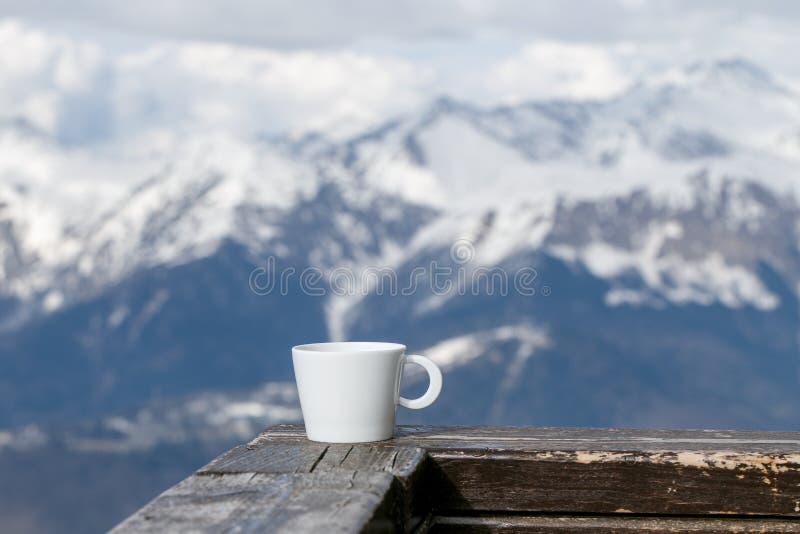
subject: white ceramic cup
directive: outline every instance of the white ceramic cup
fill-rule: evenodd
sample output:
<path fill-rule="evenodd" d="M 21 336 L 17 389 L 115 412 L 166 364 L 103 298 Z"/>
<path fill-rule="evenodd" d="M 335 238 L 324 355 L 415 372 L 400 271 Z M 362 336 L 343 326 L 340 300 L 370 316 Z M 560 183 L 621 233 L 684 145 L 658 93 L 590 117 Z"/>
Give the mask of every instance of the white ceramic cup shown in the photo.
<path fill-rule="evenodd" d="M 389 439 L 393 434 L 397 404 L 412 409 L 426 408 L 436 400 L 441 390 L 442 378 L 440 369 L 427 357 L 416 355 L 404 355 L 406 348 L 403 344 L 375 342 L 337 342 L 300 345 L 292 348 L 294 369 L 307 436 L 310 440 L 337 443 L 369 442 Z M 414 363 L 423 367 L 429 375 L 430 382 L 426 393 L 417 399 L 400 398 L 400 385 L 403 367 L 408 363 Z"/>

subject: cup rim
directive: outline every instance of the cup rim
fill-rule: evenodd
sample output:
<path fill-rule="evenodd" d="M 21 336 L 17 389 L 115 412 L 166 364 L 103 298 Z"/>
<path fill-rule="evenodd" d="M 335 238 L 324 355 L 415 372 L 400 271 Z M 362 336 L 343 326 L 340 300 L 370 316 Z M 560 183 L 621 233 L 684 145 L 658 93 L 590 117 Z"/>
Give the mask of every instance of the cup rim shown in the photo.
<path fill-rule="evenodd" d="M 389 342 L 357 341 L 347 341 L 343 342 L 326 342 L 303 344 L 292 347 L 292 351 L 298 351 L 321 354 L 342 353 L 365 352 L 406 350 L 406 346 L 402 344 Z"/>

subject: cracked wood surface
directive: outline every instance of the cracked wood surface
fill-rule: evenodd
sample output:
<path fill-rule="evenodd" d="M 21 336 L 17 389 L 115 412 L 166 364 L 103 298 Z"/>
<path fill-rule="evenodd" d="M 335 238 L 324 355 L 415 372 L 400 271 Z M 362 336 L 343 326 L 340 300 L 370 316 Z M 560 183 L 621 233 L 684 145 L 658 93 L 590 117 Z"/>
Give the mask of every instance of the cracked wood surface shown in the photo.
<path fill-rule="evenodd" d="M 402 426 L 391 441 L 350 445 L 308 442 L 301 425 L 277 425 L 210 462 L 188 479 L 164 493 L 118 527 L 116 532 L 173 531 L 324 531 L 329 532 L 435 530 L 581 532 L 659 530 L 652 525 L 664 524 L 663 532 L 727 531 L 800 532 L 800 432 L 773 432 Z"/>

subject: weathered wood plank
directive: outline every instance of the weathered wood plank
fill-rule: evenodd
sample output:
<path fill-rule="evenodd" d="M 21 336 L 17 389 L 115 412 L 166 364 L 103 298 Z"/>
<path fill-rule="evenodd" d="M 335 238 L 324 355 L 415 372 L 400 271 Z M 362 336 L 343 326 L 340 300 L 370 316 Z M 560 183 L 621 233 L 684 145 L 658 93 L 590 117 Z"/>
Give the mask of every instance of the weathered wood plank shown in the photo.
<path fill-rule="evenodd" d="M 424 448 L 432 460 L 433 468 L 427 485 L 439 489 L 431 492 L 432 506 L 440 510 L 460 510 L 576 513 L 721 514 L 747 514 L 800 516 L 800 433 L 793 432 L 528 428 L 456 427 L 399 427 L 394 438 L 384 443 L 397 446 L 415 445 Z M 305 441 L 302 425 L 282 425 L 270 428 L 263 436 L 268 442 Z"/>
<path fill-rule="evenodd" d="M 399 478 L 406 478 L 415 472 L 419 463 L 423 461 L 426 456 L 425 450 L 417 447 L 401 447 L 393 445 L 371 444 L 355 444 L 353 445 L 331 445 L 317 466 L 322 469 L 331 469 L 336 468 L 377 470 L 390 472 Z"/>
<path fill-rule="evenodd" d="M 423 448 L 430 451 L 464 449 L 486 449 L 517 452 L 550 450 L 567 451 L 587 450 L 624 452 L 649 451 L 730 451 L 760 453 L 800 454 L 800 432 L 773 431 L 619 429 L 530 427 L 398 426 L 392 439 L 382 443 L 389 445 L 406 445 Z M 306 440 L 304 425 L 274 425 L 265 430 L 257 439 L 284 443 Z"/>
<path fill-rule="evenodd" d="M 800 533 L 800 522 L 788 520 L 765 518 L 752 519 L 728 518 L 615 517 L 535 516 L 508 516 L 470 517 L 444 516 L 431 518 L 429 531 L 436 534 L 457 533 L 502 533 L 507 534 L 544 532 L 553 534 L 568 533 L 593 534 L 648 532 L 663 533 L 717 533 L 721 534 L 736 533 Z"/>
<path fill-rule="evenodd" d="M 745 457 L 740 453 L 710 453 L 684 458 L 682 453 L 616 453 L 588 451 L 526 453 L 518 456 L 503 455 L 495 456 L 490 450 L 480 455 L 450 453 L 442 458 L 433 453 L 435 486 L 450 489 L 439 491 L 433 506 L 443 510 L 466 510 L 542 512 L 677 514 L 746 514 L 800 516 L 800 465 L 780 458 Z"/>
<path fill-rule="evenodd" d="M 296 473 L 311 472 L 327 451 L 328 445 L 310 442 L 285 444 L 271 442 L 267 451 L 262 443 L 257 439 L 245 445 L 236 447 L 218 457 L 199 470 L 197 474 L 272 473 Z"/>
<path fill-rule="evenodd" d="M 259 437 L 245 445 L 234 448 L 215 459 L 199 470 L 197 474 L 252 473 L 297 473 L 336 469 L 380 471 L 389 472 L 401 479 L 406 479 L 412 475 L 426 456 L 425 450 L 417 447 L 399 447 L 385 442 L 373 444 L 369 443 L 348 445 L 315 443 L 304 440 L 284 443 Z"/>
<path fill-rule="evenodd" d="M 423 449 L 382 444 L 330 445 L 303 440 L 275 441 L 261 435 L 247 444 L 228 451 L 199 470 L 195 475 L 163 494 L 117 528 L 120 532 L 161 531 L 217 531 L 232 528 L 245 532 L 255 531 L 302 532 L 318 530 L 340 532 L 358 531 L 363 528 L 380 531 L 406 531 L 419 520 L 423 502 L 413 490 L 427 456 Z"/>
<path fill-rule="evenodd" d="M 454 427 L 399 427 L 393 439 L 378 443 L 342 445 L 309 442 L 301 425 L 282 425 L 270 428 L 249 443 L 223 454 L 185 481 L 166 492 L 118 527 L 118 532 L 161 531 L 328 531 L 351 532 L 363 529 L 409 531 L 424 514 L 432 518 L 434 530 L 519 531 L 628 532 L 634 530 L 693 532 L 754 531 L 797 532 L 800 514 L 800 432 L 774 432 Z"/>
<path fill-rule="evenodd" d="M 427 455 L 423 449 L 411 447 L 399 447 L 383 444 L 355 444 L 351 445 L 314 443 L 306 440 L 284 443 L 259 437 L 244 446 L 237 447 L 220 456 L 198 471 L 198 475 L 249 473 L 268 473 L 272 474 L 344 471 L 349 473 L 355 471 L 371 472 L 380 471 L 387 472 L 394 476 L 401 488 L 397 504 L 402 508 L 401 515 L 410 523 L 427 511 L 428 503 L 425 492 L 417 492 L 412 489 L 420 478 Z"/>
<path fill-rule="evenodd" d="M 403 521 L 396 503 L 399 487 L 390 473 L 337 470 L 333 472 L 319 472 L 304 474 L 237 474 L 193 476 L 168 490 L 113 530 L 115 534 L 138 532 L 218 532 L 232 530 L 240 533 L 283 532 L 287 533 L 310 532 L 359 532 L 365 529 L 380 532 L 394 532 Z"/>
<path fill-rule="evenodd" d="M 423 449 L 411 447 L 399 447 L 380 444 L 365 444 L 343 445 L 331 445 L 316 466 L 314 471 L 323 470 L 327 471 L 341 469 L 375 471 L 383 471 L 391 473 L 402 487 L 402 503 L 405 515 L 411 523 L 426 513 L 431 505 L 426 491 L 420 488 L 429 470 L 427 454 Z"/>

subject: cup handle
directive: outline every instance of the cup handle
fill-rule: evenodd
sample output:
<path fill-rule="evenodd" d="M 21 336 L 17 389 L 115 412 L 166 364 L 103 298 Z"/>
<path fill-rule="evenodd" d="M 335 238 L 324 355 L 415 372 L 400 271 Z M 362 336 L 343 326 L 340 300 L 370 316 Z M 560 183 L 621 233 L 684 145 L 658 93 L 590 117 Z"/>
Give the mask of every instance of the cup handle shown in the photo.
<path fill-rule="evenodd" d="M 427 390 L 422 396 L 415 399 L 407 399 L 403 397 L 399 397 L 399 404 L 404 407 L 411 409 L 421 409 L 430 406 L 438 397 L 440 393 L 442 385 L 442 373 L 438 366 L 431 360 L 425 356 L 417 355 L 406 355 L 404 358 L 404 365 L 407 363 L 414 363 L 421 366 L 427 371 L 429 378 L 429 385 Z"/>

